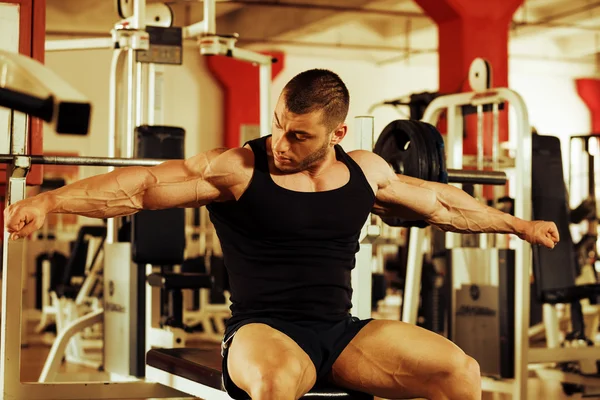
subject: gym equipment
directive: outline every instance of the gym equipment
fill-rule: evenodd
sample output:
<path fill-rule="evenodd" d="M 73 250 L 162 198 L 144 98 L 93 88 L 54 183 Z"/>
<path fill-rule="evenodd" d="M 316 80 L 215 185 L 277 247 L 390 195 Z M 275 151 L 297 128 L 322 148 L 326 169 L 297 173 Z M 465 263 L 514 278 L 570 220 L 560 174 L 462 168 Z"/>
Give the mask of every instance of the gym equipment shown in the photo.
<path fill-rule="evenodd" d="M 127 160 L 133 157 L 135 141 L 133 134 L 137 126 L 162 121 L 160 97 L 152 95 L 145 103 L 146 94 L 161 93 L 160 66 L 137 61 L 137 55 L 150 49 L 150 35 L 145 30 L 145 0 L 130 0 L 133 4 L 133 16 L 115 26 L 111 47 L 115 49 L 111 71 L 109 119 L 109 158 L 63 158 L 53 159 L 42 156 L 29 157 L 26 153 L 27 129 L 14 129 L 15 124 L 9 124 L 9 147 L 3 148 L 0 153 L 5 153 L 4 162 L 8 163 L 6 204 L 10 205 L 26 197 L 25 180 L 32 164 L 45 163 L 110 166 L 157 165 L 163 160 Z M 21 383 L 19 378 L 21 314 L 21 286 L 24 239 L 10 240 L 6 231 L 3 243 L 2 315 L 0 345 L 3 351 L 0 366 L 0 390 L 6 397 L 27 399 L 62 398 L 127 398 L 133 395 L 140 398 L 185 397 L 185 393 L 150 381 L 128 381 L 128 373 L 118 373 L 113 378 L 124 382 L 65 383 L 48 385 Z M 55 131 L 63 133 L 84 133 L 88 130 L 91 105 L 71 87 L 42 65 L 17 54 L 3 52 L 1 60 L 2 69 L 8 78 L 0 82 L 0 105 L 39 117 L 52 124 Z M 261 131 L 266 135 L 270 122 L 269 92 L 272 58 L 235 47 L 235 37 L 221 38 L 215 34 L 215 1 L 204 1 L 204 21 L 182 29 L 183 38 L 198 36 L 203 39 L 198 43 L 201 54 L 206 55 L 218 54 L 260 64 Z M 135 265 L 122 261 L 131 259 L 129 245 L 124 252 L 116 241 L 118 228 L 110 218 L 107 223 L 107 244 L 116 246 L 106 246 L 105 259 L 118 265 L 121 272 L 133 269 Z M 105 309 L 117 313 L 124 310 L 114 300 L 115 295 L 128 297 L 130 280 L 124 279 L 107 284 Z M 117 102 L 118 86 L 122 83 L 127 98 Z M 107 356 L 105 366 L 116 361 Z M 139 299 L 124 299 L 123 303 L 128 304 Z M 126 342 L 136 342 L 140 338 L 133 337 Z M 70 41 L 77 48 L 83 48 L 81 44 Z M 117 73 L 122 69 L 126 70 L 124 74 Z"/>
<path fill-rule="evenodd" d="M 222 360 L 219 350 L 189 349 L 177 348 L 175 349 L 154 349 L 149 351 L 147 355 L 147 362 L 149 367 L 176 375 L 179 379 L 187 381 L 199 389 L 193 393 L 196 397 L 211 399 L 229 399 L 222 387 L 221 371 Z M 372 400 L 373 396 L 362 393 L 346 390 L 334 387 L 317 387 L 310 390 L 302 399 L 308 398 L 321 399 L 338 398 L 352 400 Z"/>
<path fill-rule="evenodd" d="M 469 70 L 469 84 L 473 91 L 478 92 L 484 91 L 490 89 L 492 86 L 492 72 L 490 63 L 486 60 L 480 58 L 476 58 L 472 63 Z"/>
<path fill-rule="evenodd" d="M 24 239 L 11 240 L 5 230 L 3 243 L 2 312 L 0 343 L 2 354 L 0 362 L 0 391 L 7 397 L 18 399 L 71 398 L 128 398 L 132 393 L 142 398 L 181 397 L 183 393 L 163 385 L 150 382 L 126 382 L 108 385 L 104 382 L 66 383 L 21 383 L 20 378 L 20 367 L 22 299 L 21 287 L 25 246 Z M 41 64 L 21 55 L 2 52 L 2 69 L 8 78 L 0 81 L 0 94 L 2 105 L 13 110 L 17 109 L 42 118 L 51 124 L 55 131 L 66 133 L 77 133 L 86 132 L 89 125 L 91 105 L 69 85 Z M 7 134 L 9 147 L 3 147 L 2 152 L 11 154 L 7 171 L 6 205 L 10 205 L 26 197 L 26 178 L 32 163 L 26 154 L 28 139 L 26 129 L 16 129 L 9 124 Z M 81 331 L 80 321 L 74 320 L 70 326 L 63 331 L 65 338 Z M 97 310 L 86 316 L 84 324 L 101 322 L 103 310 Z M 64 350 L 65 340 L 56 340 L 57 347 L 53 349 L 59 361 Z M 100 165 L 107 165 L 115 160 L 102 160 Z"/>
<path fill-rule="evenodd" d="M 0 68 L 3 72 L 3 78 L 0 84 L 0 106 L 25 113 L 49 123 L 56 132 L 61 133 L 87 134 L 89 127 L 89 119 L 92 108 L 83 95 L 66 83 L 51 70 L 45 67 L 37 61 L 25 56 L 0 49 Z"/>
<path fill-rule="evenodd" d="M 515 216 L 525 220 L 531 220 L 531 132 L 526 105 L 519 94 L 507 88 L 494 88 L 487 90 L 461 93 L 437 97 L 426 110 L 422 121 L 435 126 L 444 112 L 447 118 L 448 128 L 446 139 L 447 155 L 446 164 L 448 169 L 461 169 L 463 165 L 463 107 L 468 106 L 476 107 L 479 115 L 483 115 L 484 105 L 492 108 L 495 119 L 501 104 L 507 103 L 513 108 L 516 125 L 514 143 L 519 143 L 514 162 L 514 179 Z M 526 307 L 515 307 L 514 380 L 506 381 L 484 377 L 481 382 L 484 391 L 512 393 L 514 400 L 524 400 L 527 395 L 528 363 L 528 342 L 529 316 Z M 418 310 L 422 263 L 424 251 L 425 230 L 412 227 L 410 234 L 409 249 L 402 315 L 403 322 L 415 324 Z M 514 304 L 529 304 L 529 273 L 531 265 L 531 248 L 528 242 L 519 240 L 514 243 L 515 256 Z M 446 233 L 446 247 L 452 248 L 460 244 L 461 237 L 454 233 Z M 482 248 L 489 244 L 484 240 L 487 235 L 480 235 Z M 479 160 L 477 169 L 481 169 L 484 160 Z"/>
<path fill-rule="evenodd" d="M 100 304 L 102 268 L 102 252 L 106 231 L 105 226 L 82 226 L 79 231 L 61 283 L 57 285 L 50 294 L 52 300 L 51 304 L 56 322 L 57 334 L 43 368 L 39 378 L 39 382 L 53 382 L 64 357 L 67 362 L 84 365 L 98 369 L 102 366 L 102 360 L 86 355 L 86 349 L 102 349 L 102 335 L 94 332 L 84 336 L 85 330 L 101 322 L 105 311 Z"/>
<path fill-rule="evenodd" d="M 447 278 L 452 286 L 451 305 L 448 315 L 448 337 L 466 353 L 478 361 L 482 375 L 492 377 L 510 379 L 514 378 L 515 314 L 514 292 L 515 274 L 515 252 L 510 249 L 487 249 L 462 247 L 447 250 L 447 259 L 450 266 Z"/>
<path fill-rule="evenodd" d="M 597 246 L 598 230 L 598 205 L 596 197 L 596 182 L 595 177 L 597 166 L 597 157 L 600 153 L 600 141 L 598 135 L 578 135 L 570 137 L 569 148 L 569 193 L 571 204 L 581 201 L 575 208 L 570 211 L 570 221 L 574 224 L 579 224 L 585 220 L 587 224 L 587 229 L 577 241 L 575 249 L 581 266 L 586 265 L 595 265 L 599 259 Z M 588 179 L 576 179 L 583 176 Z"/>
<path fill-rule="evenodd" d="M 446 183 L 475 183 L 499 185 L 505 185 L 507 180 L 506 174 L 500 171 L 466 170 L 447 170 L 445 166 L 445 151 L 443 138 L 437 129 L 430 124 L 412 120 L 397 120 L 388 124 L 383 130 L 374 146 L 373 151 L 387 161 L 392 167 L 396 173 L 414 177 L 425 180 Z M 384 217 L 383 221 L 390 226 L 415 227 L 425 228 L 428 224 L 424 221 L 408 221 L 400 218 Z"/>
<path fill-rule="evenodd" d="M 6 164 L 10 164 L 23 159 L 23 157 L 26 157 L 30 165 L 37 164 L 68 165 L 93 166 L 115 166 L 119 167 L 134 166 L 155 166 L 160 164 L 167 160 L 143 159 L 121 158 L 99 157 L 81 157 L 59 156 L 29 155 L 19 156 L 7 154 L 0 154 L 0 163 Z"/>
<path fill-rule="evenodd" d="M 430 181 L 445 183 L 466 183 L 500 185 L 505 185 L 507 180 L 506 174 L 501 171 L 467 170 L 454 169 L 447 170 L 445 163 L 445 150 L 443 138 L 437 129 L 430 124 L 418 121 L 408 120 L 396 120 L 387 125 L 380 135 L 373 150 L 390 164 L 396 173 Z M 429 225 L 424 221 L 413 221 L 387 217 L 381 219 L 387 224 L 391 226 L 414 227 L 425 227 Z"/>
<path fill-rule="evenodd" d="M 433 100 L 440 95 L 438 92 L 422 92 L 418 93 L 415 93 L 392 100 L 385 100 L 370 107 L 368 114 L 372 114 L 375 108 L 384 105 L 390 105 L 398 108 L 401 106 L 405 106 L 409 108 L 409 112 L 408 119 L 413 120 L 421 120 L 426 109 Z M 399 110 L 398 110 L 402 114 L 406 114 Z"/>
<path fill-rule="evenodd" d="M 160 288 L 165 295 L 162 301 L 164 310 L 161 314 L 160 323 L 161 328 L 171 333 L 173 338 L 168 340 L 168 334 L 156 335 L 161 341 L 155 340 L 151 343 L 152 348 L 161 347 L 167 348 L 176 347 L 184 347 L 187 340 L 191 338 L 221 343 L 225 330 L 224 320 L 230 317 L 230 311 L 224 297 L 222 303 L 215 305 L 205 296 L 200 295 L 206 290 L 223 295 L 224 288 L 223 284 L 225 272 L 221 257 L 212 255 L 207 269 L 203 257 L 185 260 L 181 267 L 182 271 L 194 271 L 192 272 L 169 272 L 163 270 L 159 273 L 150 274 L 147 279 L 148 283 L 151 287 Z M 193 290 L 198 292 L 201 299 L 198 311 L 184 312 L 183 297 L 183 290 Z M 153 328 L 153 333 L 158 333 Z"/>
<path fill-rule="evenodd" d="M 131 216 L 118 219 L 121 233 L 119 241 L 106 244 L 106 259 L 104 272 L 105 298 L 105 319 L 104 323 L 106 342 L 104 348 L 107 372 L 124 376 L 144 377 L 145 373 L 145 356 L 148 325 L 146 321 L 146 287 L 147 265 L 170 268 L 183 262 L 185 249 L 185 211 L 182 207 L 162 210 L 143 210 Z M 180 159 L 184 157 L 184 147 L 185 131 L 180 127 L 142 125 L 135 129 L 136 141 L 134 157 L 159 157 L 167 159 Z"/>
<path fill-rule="evenodd" d="M 533 267 L 535 294 L 543 304 L 547 349 L 532 349 L 533 357 L 541 362 L 557 362 L 562 371 L 554 371 L 553 379 L 562 381 L 565 393 L 571 394 L 576 391 L 585 393 L 587 386 L 599 386 L 597 361 L 600 357 L 596 341 L 599 321 L 597 306 L 586 306 L 593 322 L 586 328 L 581 300 L 588 299 L 595 303 L 600 293 L 600 285 L 593 275 L 594 283 L 586 283 L 576 282 L 581 270 L 569 227 L 571 219 L 567 201 L 566 186 L 563 181 L 562 155 L 560 141 L 557 137 L 533 135 L 533 218 L 553 220 L 558 228 L 561 240 L 552 251 L 541 247 L 533 247 Z M 562 343 L 560 338 L 557 304 L 570 304 L 571 332 L 567 333 Z"/>
<path fill-rule="evenodd" d="M 467 183 L 497 185 L 504 185 L 507 181 L 506 173 L 501 171 L 461 170 L 446 169 L 443 138 L 437 129 L 430 124 L 419 121 L 409 120 L 396 120 L 387 125 L 380 135 L 373 150 L 390 164 L 397 173 L 425 180 L 446 183 Z"/>
<path fill-rule="evenodd" d="M 185 210 L 181 208 L 162 210 L 142 210 L 131 217 L 132 257 L 133 261 L 139 264 L 166 265 L 178 265 L 184 261 L 185 243 Z M 182 128 L 167 126 L 151 126 L 145 125 L 136 128 L 137 145 L 136 150 L 136 158 L 150 158 L 183 159 L 185 155 L 185 132 Z M 154 228 L 161 226 L 159 230 Z"/>

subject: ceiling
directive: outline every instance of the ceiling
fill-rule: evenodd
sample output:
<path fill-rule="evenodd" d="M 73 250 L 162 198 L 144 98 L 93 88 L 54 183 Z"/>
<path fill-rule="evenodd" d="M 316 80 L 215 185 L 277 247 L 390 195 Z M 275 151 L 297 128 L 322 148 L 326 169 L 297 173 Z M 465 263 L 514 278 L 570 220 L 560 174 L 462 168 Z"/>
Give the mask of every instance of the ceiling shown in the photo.
<path fill-rule="evenodd" d="M 437 48 L 437 27 L 413 0 L 217 0 L 216 9 L 218 34 L 238 33 L 240 47 L 260 47 L 292 49 L 333 57 L 344 56 L 381 63 L 404 59 L 423 53 L 435 53 Z M 528 57 L 594 63 L 600 50 L 600 1 L 586 0 L 526 0 L 514 15 L 511 29 L 510 52 L 512 57 Z M 71 37 L 106 37 L 119 18 L 115 0 L 47 0 L 47 35 L 49 39 L 65 39 Z M 194 0 L 165 2 L 172 8 L 175 26 L 185 26 L 202 20 L 203 2 Z M 148 4 L 159 1 L 149 0 Z"/>

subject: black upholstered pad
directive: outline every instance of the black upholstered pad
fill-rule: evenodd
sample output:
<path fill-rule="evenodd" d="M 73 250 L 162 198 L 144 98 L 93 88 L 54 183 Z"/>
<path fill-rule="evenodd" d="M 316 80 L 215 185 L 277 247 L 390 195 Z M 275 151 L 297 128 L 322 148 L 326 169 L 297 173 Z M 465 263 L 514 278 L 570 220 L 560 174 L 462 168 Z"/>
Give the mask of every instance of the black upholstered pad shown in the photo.
<path fill-rule="evenodd" d="M 153 273 L 148 276 L 147 280 L 150 286 L 163 288 L 167 290 L 176 289 L 190 289 L 211 288 L 213 279 L 210 274 L 196 273 Z"/>
<path fill-rule="evenodd" d="M 207 350 L 195 348 L 176 348 L 174 349 L 153 349 L 148 352 L 146 361 L 148 365 L 164 371 L 222 391 L 221 380 L 221 357 L 218 349 Z M 372 400 L 373 396 L 362 393 L 353 392 L 333 387 L 315 387 L 302 398 L 319 399 L 325 399 L 336 398 L 350 400 Z"/>

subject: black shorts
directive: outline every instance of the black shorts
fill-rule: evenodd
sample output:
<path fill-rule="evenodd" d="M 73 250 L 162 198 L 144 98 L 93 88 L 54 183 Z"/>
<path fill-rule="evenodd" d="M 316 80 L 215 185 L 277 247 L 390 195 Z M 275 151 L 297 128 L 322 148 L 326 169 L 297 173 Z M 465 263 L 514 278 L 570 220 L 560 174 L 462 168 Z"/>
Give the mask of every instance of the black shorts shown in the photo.
<path fill-rule="evenodd" d="M 349 316 L 340 322 L 304 321 L 290 322 L 273 318 L 250 318 L 227 327 L 222 346 L 223 363 L 222 368 L 223 387 L 231 398 L 238 400 L 246 400 L 250 398 L 246 392 L 236 386 L 229 376 L 227 368 L 227 358 L 229 345 L 238 329 L 247 324 L 254 323 L 263 323 L 285 334 L 297 343 L 308 355 L 312 361 L 317 371 L 317 384 L 326 378 L 337 358 L 355 336 L 371 319 L 361 320 L 355 317 Z"/>

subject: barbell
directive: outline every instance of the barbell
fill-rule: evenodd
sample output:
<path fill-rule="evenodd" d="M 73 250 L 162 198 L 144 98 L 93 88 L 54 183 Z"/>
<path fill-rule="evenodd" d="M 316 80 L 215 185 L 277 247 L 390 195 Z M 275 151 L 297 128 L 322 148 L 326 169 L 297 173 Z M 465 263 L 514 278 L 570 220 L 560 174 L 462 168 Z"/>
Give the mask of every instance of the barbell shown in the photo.
<path fill-rule="evenodd" d="M 444 142 L 442 136 L 434 126 L 423 122 L 412 120 L 396 120 L 387 125 L 380 135 L 374 147 L 373 151 L 387 161 L 396 173 L 414 177 L 424 180 L 445 183 L 462 183 L 500 185 L 507 184 L 507 175 L 501 171 L 491 171 L 446 169 Z M 112 166 L 118 167 L 135 166 L 155 166 L 167 161 L 160 159 L 147 159 L 96 157 L 59 156 L 37 155 L 22 155 L 0 154 L 0 163 L 16 164 L 17 159 L 28 158 L 30 165 L 38 164 L 47 165 Z M 423 221 L 409 221 L 393 217 L 384 217 L 382 221 L 391 226 L 416 227 L 424 227 L 428 224 Z"/>
<path fill-rule="evenodd" d="M 425 180 L 446 183 L 505 185 L 507 181 L 506 173 L 499 171 L 466 170 L 446 169 L 444 143 L 442 135 L 433 125 L 424 122 L 413 120 L 396 120 L 386 126 L 375 144 L 373 151 L 387 161 L 397 174 L 401 174 Z M 394 217 L 383 217 L 382 219 L 387 225 L 407 227 L 424 227 L 428 225 L 425 221 L 410 221 Z"/>
<path fill-rule="evenodd" d="M 0 154 L 0 164 L 6 163 L 10 164 L 14 162 L 15 158 L 28 158 L 30 163 L 30 164 L 53 165 L 68 165 L 91 166 L 113 166 L 117 167 L 136 166 L 156 166 L 168 160 L 160 159 L 146 159 L 124 158 L 98 157 L 57 156 L 37 155 L 22 155 Z"/>

